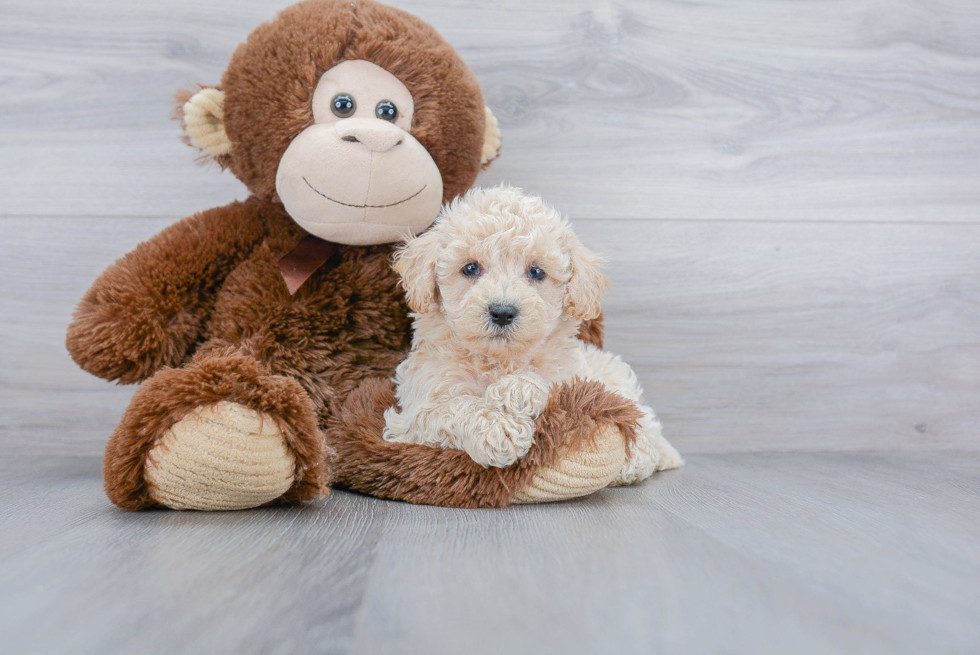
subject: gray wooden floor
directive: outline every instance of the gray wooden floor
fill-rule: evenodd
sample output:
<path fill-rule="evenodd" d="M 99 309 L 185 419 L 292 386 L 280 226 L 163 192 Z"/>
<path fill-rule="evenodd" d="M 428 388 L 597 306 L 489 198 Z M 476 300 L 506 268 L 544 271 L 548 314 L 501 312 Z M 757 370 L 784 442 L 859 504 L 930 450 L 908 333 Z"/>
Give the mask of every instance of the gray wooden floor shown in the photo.
<path fill-rule="evenodd" d="M 473 67 L 505 132 L 504 152 L 480 183 L 507 181 L 535 191 L 570 215 L 585 243 L 609 256 L 608 345 L 633 364 L 687 466 L 632 489 L 607 490 L 578 502 L 495 511 L 468 511 L 406 506 L 340 492 L 311 507 L 219 514 L 118 512 L 101 493 L 99 454 L 133 389 L 108 385 L 77 370 L 63 349 L 64 332 L 74 304 L 103 267 L 180 216 L 245 196 L 232 176 L 198 166 L 169 117 L 175 88 L 217 81 L 235 45 L 288 1 L 0 0 L 0 577 L 0 649 L 3 653 L 236 652 L 978 653 L 980 644 L 980 4 L 972 0 L 710 0 L 500 0 L 466 3 L 447 0 L 391 0 L 439 28 Z"/>
<path fill-rule="evenodd" d="M 975 653 L 980 639 L 980 496 L 980 453 L 743 453 L 691 456 L 687 467 L 632 489 L 609 489 L 575 502 L 492 511 L 446 509 L 398 504 L 338 491 L 328 501 L 303 509 L 269 509 L 219 514 L 152 512 L 133 515 L 114 509 L 101 496 L 97 462 L 90 458 L 18 459 L 3 461 L 0 555 L 0 628 L 7 652 L 460 653 Z"/>

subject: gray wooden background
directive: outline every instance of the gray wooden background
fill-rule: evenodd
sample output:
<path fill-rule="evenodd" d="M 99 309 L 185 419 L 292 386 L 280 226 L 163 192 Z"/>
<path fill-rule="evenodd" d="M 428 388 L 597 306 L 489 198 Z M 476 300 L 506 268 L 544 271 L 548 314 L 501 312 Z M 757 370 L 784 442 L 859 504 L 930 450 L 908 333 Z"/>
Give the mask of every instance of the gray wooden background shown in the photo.
<path fill-rule="evenodd" d="M 399 506 L 339 492 L 320 509 L 219 515 L 118 514 L 100 494 L 98 456 L 133 390 L 109 385 L 76 369 L 62 345 L 73 305 L 102 268 L 177 218 L 245 196 L 244 186 L 216 168 L 198 167 L 170 117 L 175 89 L 218 80 L 234 47 L 287 1 L 2 0 L 0 10 L 0 442 L 5 501 L 0 510 L 0 602 L 24 651 L 125 649 L 137 636 L 108 628 L 134 611 L 151 635 L 178 635 L 170 653 L 218 643 L 269 653 L 285 643 L 301 650 L 444 652 L 444 626 L 474 635 L 473 652 L 571 649 L 688 652 L 977 652 L 980 648 L 980 455 L 980 3 L 970 0 L 590 0 L 392 0 L 435 26 L 473 67 L 504 132 L 504 153 L 479 182 L 507 181 L 535 192 L 570 215 L 585 243 L 609 257 L 608 345 L 634 365 L 674 444 L 688 457 L 688 468 L 633 490 L 611 490 L 576 504 L 481 514 Z M 111 596 L 112 585 L 92 591 L 118 563 L 132 577 L 188 559 L 196 563 L 175 579 L 204 594 L 197 557 L 222 557 L 254 539 L 289 545 L 272 569 L 295 577 L 321 542 L 344 552 L 357 584 L 338 573 L 300 592 L 335 596 L 293 642 L 255 641 L 267 624 L 193 620 L 176 582 L 117 582 L 138 600 L 151 588 L 172 612 L 153 624 L 138 602 L 95 603 L 102 614 L 67 618 L 73 604 Z M 543 609 L 535 629 L 488 600 L 480 622 L 465 616 L 465 598 L 437 582 L 453 579 L 522 607 Z M 226 594 L 207 598 L 254 611 L 257 605 L 229 573 Z M 472 538 L 503 578 L 480 578 L 477 560 L 461 555 Z M 43 585 L 35 574 L 79 545 L 91 556 L 54 570 Z M 635 590 L 636 576 L 675 595 L 669 601 Z M 555 581 L 573 565 L 587 568 L 571 591 Z M 622 544 L 597 534 L 636 528 L 638 515 L 649 520 Z M 422 568 L 409 568 L 395 546 L 405 541 Z M 618 550 L 624 565 L 604 564 L 600 554 Z M 45 583 L 64 593 L 41 601 Z M 211 550 L 201 544 L 216 535 L 226 540 Z M 266 570 L 250 559 L 239 570 Z"/>

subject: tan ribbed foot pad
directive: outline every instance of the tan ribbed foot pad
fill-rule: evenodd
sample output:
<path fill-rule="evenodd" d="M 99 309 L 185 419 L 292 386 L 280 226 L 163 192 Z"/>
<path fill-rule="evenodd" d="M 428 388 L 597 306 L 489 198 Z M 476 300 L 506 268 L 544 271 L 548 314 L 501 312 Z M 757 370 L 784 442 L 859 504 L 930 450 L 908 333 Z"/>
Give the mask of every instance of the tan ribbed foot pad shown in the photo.
<path fill-rule="evenodd" d="M 256 507 L 279 498 L 293 485 L 295 470 L 295 460 L 275 422 L 255 411 L 232 402 L 221 402 L 196 408 L 166 432 L 150 451 L 145 464 L 145 475 L 151 499 L 170 509 L 229 510 Z"/>
<path fill-rule="evenodd" d="M 595 448 L 585 448 L 562 459 L 552 467 L 543 469 L 536 474 L 526 488 L 518 491 L 514 496 L 514 503 L 534 503 L 558 501 L 587 495 L 606 487 L 617 479 L 626 458 L 626 452 L 623 438 L 618 428 L 609 427 L 596 437 Z"/>

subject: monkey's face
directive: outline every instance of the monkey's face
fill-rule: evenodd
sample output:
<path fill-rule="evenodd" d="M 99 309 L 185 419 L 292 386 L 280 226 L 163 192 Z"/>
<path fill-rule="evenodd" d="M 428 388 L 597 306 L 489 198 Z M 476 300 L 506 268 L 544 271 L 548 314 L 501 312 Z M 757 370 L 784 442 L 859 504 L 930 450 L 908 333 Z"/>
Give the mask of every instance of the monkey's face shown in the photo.
<path fill-rule="evenodd" d="M 502 140 L 496 119 L 485 105 L 476 76 L 435 30 L 405 12 L 368 0 L 306 0 L 284 10 L 273 20 L 258 26 L 236 50 L 218 86 L 205 86 L 195 93 L 178 92 L 188 142 L 243 182 L 254 197 L 269 203 L 279 202 L 300 227 L 327 240 L 355 246 L 390 243 L 425 230 L 435 219 L 441 206 L 472 187 L 480 171 L 498 155 Z"/>
<path fill-rule="evenodd" d="M 412 123 L 414 103 L 410 92 L 396 77 L 383 68 L 363 59 L 341 62 L 323 74 L 313 94 L 312 107 L 314 123 L 301 132 L 290 144 L 280 160 L 276 176 L 276 190 L 287 212 L 305 230 L 326 240 L 352 245 L 366 245 L 391 242 L 423 230 L 436 219 L 443 197 L 442 177 L 435 162 L 424 147 L 409 133 Z"/>

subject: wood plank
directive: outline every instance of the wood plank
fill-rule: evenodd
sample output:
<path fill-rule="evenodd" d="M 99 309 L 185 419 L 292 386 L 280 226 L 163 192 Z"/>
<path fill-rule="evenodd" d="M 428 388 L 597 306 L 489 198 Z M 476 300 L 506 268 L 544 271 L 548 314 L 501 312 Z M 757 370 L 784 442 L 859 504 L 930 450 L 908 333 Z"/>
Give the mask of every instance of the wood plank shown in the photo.
<path fill-rule="evenodd" d="M 69 459 L 61 455 L 43 459 L 36 457 L 17 460 L 5 459 L 1 468 L 4 477 L 0 481 L 0 563 L 22 551 L 36 548 L 76 527 L 104 516 L 109 504 L 96 483 L 100 478 L 101 462 L 99 457 L 77 457 Z"/>
<path fill-rule="evenodd" d="M 16 220 L 0 218 L 0 225 L 11 230 L 0 244 L 0 270 L 5 277 L 0 289 L 0 447 L 6 448 L 15 444 L 28 451 L 40 450 L 77 455 L 100 455 L 105 442 L 128 403 L 134 388 L 113 386 L 84 372 L 71 360 L 64 345 L 66 330 L 77 302 L 101 271 L 115 260 L 171 222 L 165 219 L 84 219 L 34 218 Z"/>
<path fill-rule="evenodd" d="M 673 484 L 669 511 L 735 550 L 855 618 L 867 633 L 882 635 L 892 643 L 893 652 L 971 652 L 980 646 L 980 625 L 975 620 L 980 602 L 980 527 L 968 517 L 980 515 L 980 458 L 976 455 L 925 453 L 837 453 L 806 456 L 767 453 L 698 459 L 684 474 L 690 477 Z"/>
<path fill-rule="evenodd" d="M 685 453 L 768 450 L 979 449 L 980 391 L 980 262 L 976 256 L 980 225 L 952 225 L 578 220 L 576 226 L 585 243 L 608 256 L 613 287 L 606 297 L 608 347 L 634 366 L 672 441 Z M 98 455 L 133 390 L 111 386 L 80 371 L 68 357 L 62 341 L 74 304 L 103 267 L 167 224 L 163 219 L 81 219 L 0 219 L 5 236 L 0 248 L 0 418 L 0 449 L 6 452 Z"/>
<path fill-rule="evenodd" d="M 57 463 L 16 463 L 19 470 L 57 469 L 66 480 L 85 478 L 84 489 L 74 489 L 83 502 L 98 505 L 96 518 L 81 522 L 57 505 L 25 501 L 69 490 L 46 474 L 5 486 L 0 527 L 21 530 L 21 548 L 0 558 L 0 628 L 7 653 L 235 652 L 240 653 L 349 652 L 363 590 L 379 533 L 391 506 L 366 497 L 347 495 L 343 501 L 309 508 L 282 508 L 230 513 L 163 512 L 127 513 L 112 506 L 102 493 L 97 463 L 87 458 L 62 459 Z M 6 494 L 12 488 L 17 495 L 13 501 Z M 13 470 L 8 459 L 3 468 Z"/>
<path fill-rule="evenodd" d="M 667 434 L 689 452 L 764 450 L 821 450 L 979 448 L 980 419 L 980 259 L 976 257 L 977 226 L 737 223 L 715 222 L 575 222 L 584 241 L 609 257 L 612 287 L 603 304 L 610 321 L 606 348 L 619 353 L 636 368 L 650 401 L 662 416 Z"/>
<path fill-rule="evenodd" d="M 503 179 L 537 191 L 584 217 L 884 221 L 977 221 L 980 202 L 980 98 L 974 81 L 980 76 L 980 6 L 970 0 L 912 0 L 895 5 L 870 0 L 669 2 L 501 0 L 490 5 L 462 5 L 441 0 L 415 0 L 396 3 L 436 25 L 473 66 L 505 131 L 504 155 L 480 180 L 488 184 Z M 177 125 L 168 120 L 173 90 L 197 82 L 216 82 L 237 42 L 290 1 L 235 3 L 234 10 L 182 0 L 169 3 L 60 0 L 41 4 L 7 1 L 0 35 L 0 185 L 6 215 L 59 215 L 180 216 L 242 196 L 245 188 L 229 175 L 193 165 L 193 152 L 179 142 Z"/>
<path fill-rule="evenodd" d="M 467 653 L 613 652 L 632 653 L 966 653 L 980 646 L 980 532 L 974 519 L 980 509 L 980 456 L 976 453 L 760 453 L 691 456 L 685 469 L 661 474 L 636 488 L 608 489 L 579 501 L 492 511 L 408 506 L 341 492 L 305 508 L 274 508 L 228 513 L 152 512 L 129 514 L 112 508 L 102 496 L 97 460 L 82 458 L 0 458 L 0 534 L 29 533 L 30 539 L 0 554 L 0 628 L 9 652 L 203 652 L 458 653 L 463 643 Z M 70 492 L 95 515 L 80 523 L 58 503 L 39 500 Z"/>
<path fill-rule="evenodd" d="M 474 653 L 600 652 L 863 653 L 969 652 L 980 643 L 980 631 L 973 620 L 980 605 L 980 535 L 968 517 L 979 509 L 980 463 L 975 456 L 953 465 L 951 455 L 915 456 L 765 454 L 691 457 L 688 468 L 664 474 L 635 489 L 608 490 L 578 502 L 532 507 L 494 513 L 433 511 L 428 508 L 409 508 L 410 519 L 389 524 L 378 552 L 357 641 L 366 652 L 451 653 L 465 635 Z"/>

